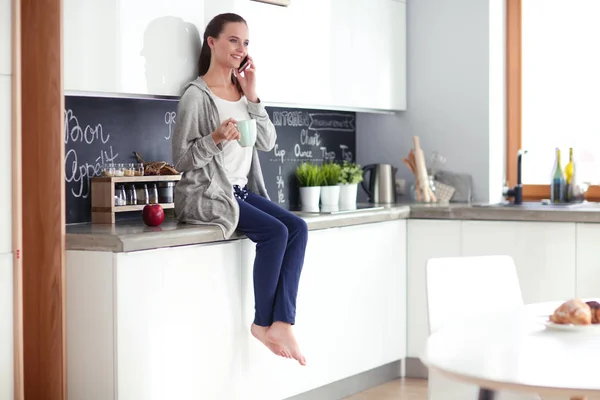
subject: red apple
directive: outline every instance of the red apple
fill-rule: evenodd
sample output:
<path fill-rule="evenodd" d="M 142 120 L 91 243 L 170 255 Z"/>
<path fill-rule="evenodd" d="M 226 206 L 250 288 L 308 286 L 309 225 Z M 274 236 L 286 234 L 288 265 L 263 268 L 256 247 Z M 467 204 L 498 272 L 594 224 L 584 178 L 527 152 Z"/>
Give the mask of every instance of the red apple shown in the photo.
<path fill-rule="evenodd" d="M 157 204 L 148 204 L 143 209 L 143 215 L 142 213 L 144 223 L 149 226 L 159 226 L 164 220 L 164 211 L 161 205 Z"/>

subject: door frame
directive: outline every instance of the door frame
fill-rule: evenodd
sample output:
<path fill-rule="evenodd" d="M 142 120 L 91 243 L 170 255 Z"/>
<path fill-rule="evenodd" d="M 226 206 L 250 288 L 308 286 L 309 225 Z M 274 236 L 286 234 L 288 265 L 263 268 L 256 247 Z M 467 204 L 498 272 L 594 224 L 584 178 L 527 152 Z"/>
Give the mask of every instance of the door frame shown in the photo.
<path fill-rule="evenodd" d="M 20 9 L 21 5 L 20 0 L 12 0 L 11 9 L 12 60 L 11 77 L 11 134 L 12 180 L 11 184 L 12 194 L 12 237 L 13 295 L 13 358 L 14 400 L 24 400 L 23 375 L 23 306 L 22 261 L 21 255 L 22 243 L 22 230 L 21 153 L 21 64 L 20 50 L 21 40 L 20 32 L 21 26 Z"/>
<path fill-rule="evenodd" d="M 19 4 L 20 18 L 20 54 L 19 61 L 20 87 L 16 95 L 20 97 L 21 113 L 16 135 L 20 135 L 20 169 L 16 169 L 16 180 L 22 182 L 16 196 L 21 195 L 21 211 L 21 226 L 15 227 L 17 234 L 15 243 L 21 243 L 14 253 L 21 256 L 22 270 L 23 356 L 23 389 L 25 398 L 58 400 L 66 398 L 65 303 L 65 199 L 63 122 L 64 108 L 62 65 L 62 0 L 12 0 Z"/>

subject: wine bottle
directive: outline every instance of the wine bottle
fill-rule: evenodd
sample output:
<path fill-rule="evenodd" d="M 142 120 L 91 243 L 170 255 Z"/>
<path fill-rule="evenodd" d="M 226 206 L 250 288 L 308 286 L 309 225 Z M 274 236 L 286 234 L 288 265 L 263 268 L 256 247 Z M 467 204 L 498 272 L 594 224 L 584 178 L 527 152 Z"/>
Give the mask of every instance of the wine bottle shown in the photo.
<path fill-rule="evenodd" d="M 575 172 L 575 167 L 573 159 L 573 148 L 569 148 L 569 161 L 565 168 L 565 175 L 567 191 L 566 196 L 568 202 L 572 202 L 574 200 Z"/>
<path fill-rule="evenodd" d="M 560 203 L 565 202 L 566 198 L 566 184 L 565 177 L 563 171 L 561 167 L 561 153 L 559 147 L 556 150 L 556 157 L 552 174 L 551 193 L 551 203 Z"/>

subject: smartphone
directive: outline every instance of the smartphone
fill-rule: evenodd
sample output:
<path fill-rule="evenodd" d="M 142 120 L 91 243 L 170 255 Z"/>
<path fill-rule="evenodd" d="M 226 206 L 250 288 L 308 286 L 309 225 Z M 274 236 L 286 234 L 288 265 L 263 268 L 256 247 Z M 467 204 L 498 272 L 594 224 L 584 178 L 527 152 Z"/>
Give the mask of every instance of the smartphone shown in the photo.
<path fill-rule="evenodd" d="M 247 68 L 248 64 L 248 55 L 246 55 L 244 59 L 241 61 L 240 66 L 238 70 L 240 72 L 242 72 Z"/>

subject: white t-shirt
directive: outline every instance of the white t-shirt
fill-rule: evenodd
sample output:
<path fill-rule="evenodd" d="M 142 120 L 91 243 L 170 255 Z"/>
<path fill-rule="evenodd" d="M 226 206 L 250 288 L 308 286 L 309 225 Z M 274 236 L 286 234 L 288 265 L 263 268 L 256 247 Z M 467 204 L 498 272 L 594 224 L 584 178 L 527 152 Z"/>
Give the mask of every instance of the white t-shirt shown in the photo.
<path fill-rule="evenodd" d="M 232 141 L 222 141 L 224 161 L 227 176 L 232 185 L 238 185 L 243 188 L 248 182 L 247 177 L 251 167 L 253 147 L 242 147 L 237 140 Z M 212 96 L 215 102 L 219 115 L 220 123 L 230 118 L 233 118 L 238 121 L 251 119 L 247 110 L 248 104 L 245 95 L 239 101 L 230 101 L 220 98 L 213 94 Z"/>

